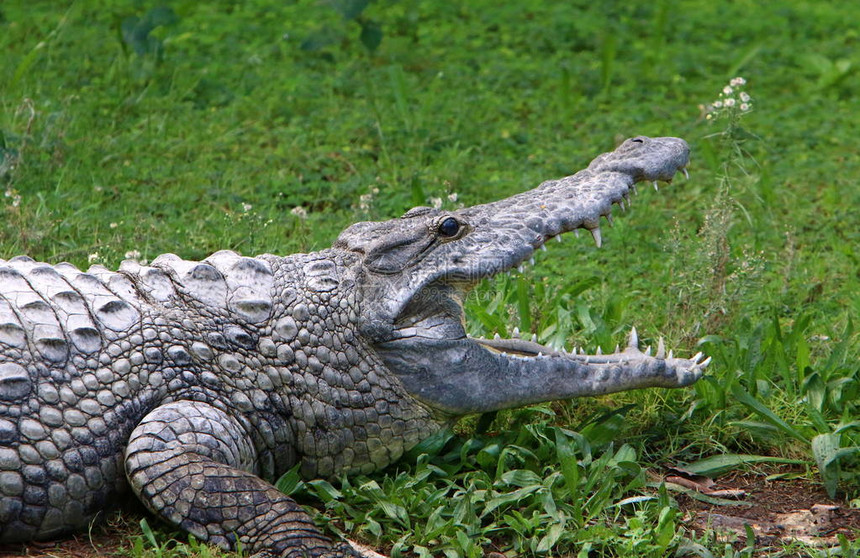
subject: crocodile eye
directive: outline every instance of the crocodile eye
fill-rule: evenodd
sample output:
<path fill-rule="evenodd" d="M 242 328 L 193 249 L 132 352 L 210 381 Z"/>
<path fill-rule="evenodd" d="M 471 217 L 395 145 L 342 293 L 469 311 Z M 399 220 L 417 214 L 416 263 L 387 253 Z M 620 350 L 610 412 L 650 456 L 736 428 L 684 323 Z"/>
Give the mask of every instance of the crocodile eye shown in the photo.
<path fill-rule="evenodd" d="M 453 237 L 457 235 L 460 230 L 460 224 L 457 220 L 452 217 L 448 217 L 439 224 L 438 228 L 438 232 L 441 236 L 446 237 Z"/>

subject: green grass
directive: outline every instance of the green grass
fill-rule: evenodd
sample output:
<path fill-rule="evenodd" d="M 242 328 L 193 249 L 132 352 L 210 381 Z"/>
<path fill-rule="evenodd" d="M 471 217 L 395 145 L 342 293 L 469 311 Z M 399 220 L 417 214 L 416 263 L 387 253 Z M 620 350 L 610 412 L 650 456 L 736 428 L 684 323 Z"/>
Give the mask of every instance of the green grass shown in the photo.
<path fill-rule="evenodd" d="M 640 392 L 529 409 L 465 422 L 454 437 L 437 441 L 378 476 L 331 482 L 291 482 L 300 500 L 321 509 L 331 528 L 400 554 L 474 556 L 493 550 L 523 555 L 662 556 L 684 551 L 701 556 L 750 555 L 688 532 L 670 493 L 648 485 L 645 468 L 732 453 L 800 459 L 829 492 L 860 507 L 860 338 L 855 330 L 860 313 L 860 151 L 857 140 L 860 82 L 857 26 L 860 10 L 851 3 L 786 1 L 774 3 L 682 1 L 465 3 L 375 2 L 350 20 L 324 2 L 171 2 L 171 11 L 147 1 L 9 2 L 0 4 L 0 213 L 0 257 L 26 253 L 39 260 L 115 265 L 132 249 L 148 260 L 165 251 L 199 259 L 218 249 L 285 254 L 327 247 L 347 222 L 395 217 L 412 206 L 454 194 L 467 206 L 506 196 L 579 169 L 622 138 L 638 134 L 684 136 L 694 149 L 691 177 L 655 193 L 646 185 L 597 250 L 585 239 L 550 245 L 533 270 L 479 287 L 468 303 L 471 333 L 504 333 L 516 326 L 554 344 L 613 347 L 634 324 L 649 344 L 662 335 L 682 354 L 703 350 L 714 358 L 708 377 L 689 390 Z M 755 109 L 741 118 L 707 120 L 703 110 L 729 80 L 744 75 Z M 147 532 L 127 547 L 149 546 Z"/>

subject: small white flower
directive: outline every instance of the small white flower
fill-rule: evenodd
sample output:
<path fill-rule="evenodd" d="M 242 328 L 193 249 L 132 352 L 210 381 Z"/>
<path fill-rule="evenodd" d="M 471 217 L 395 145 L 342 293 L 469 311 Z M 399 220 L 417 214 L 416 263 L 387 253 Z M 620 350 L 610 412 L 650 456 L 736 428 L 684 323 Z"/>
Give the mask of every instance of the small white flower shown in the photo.
<path fill-rule="evenodd" d="M 727 98 L 724 103 L 726 107 L 733 107 L 735 104 L 735 99 L 733 98 Z"/>
<path fill-rule="evenodd" d="M 741 101 L 747 103 L 745 102 L 749 102 L 751 98 L 749 94 L 745 92 L 740 92 L 739 96 Z"/>
<path fill-rule="evenodd" d="M 251 204 L 242 202 L 242 208 L 244 212 L 247 212 L 251 210 L 253 206 Z"/>
<path fill-rule="evenodd" d="M 458 198 L 458 194 L 456 193 L 452 193 L 447 196 L 447 198 L 448 200 L 453 203 L 457 202 Z"/>
<path fill-rule="evenodd" d="M 442 199 L 438 197 L 430 198 L 430 202 L 433 208 L 439 210 L 442 206 Z"/>
<path fill-rule="evenodd" d="M 92 264 L 100 260 L 100 256 L 98 252 L 94 252 L 96 253 L 89 254 L 87 259 L 89 264 Z"/>
<path fill-rule="evenodd" d="M 109 228 L 112 229 L 116 229 L 118 226 L 119 225 L 115 222 L 111 222 L 110 224 L 109 222 Z"/>
<path fill-rule="evenodd" d="M 371 189 L 371 193 L 374 195 L 378 194 L 380 190 L 379 189 L 378 187 L 374 187 Z"/>
<path fill-rule="evenodd" d="M 751 106 L 750 104 L 746 103 L 741 103 L 739 106 L 740 110 L 744 112 L 746 112 L 750 110 Z"/>
<path fill-rule="evenodd" d="M 730 81 L 730 85 L 733 86 L 741 86 L 746 84 L 746 80 L 742 77 L 735 77 Z"/>
<path fill-rule="evenodd" d="M 733 93 L 733 89 L 731 86 L 727 86 L 723 88 L 722 92 L 726 95 L 730 95 Z"/>
<path fill-rule="evenodd" d="M 723 106 L 723 102 L 718 100 L 718 101 L 713 102 L 712 105 L 715 108 L 720 108 Z"/>
<path fill-rule="evenodd" d="M 124 255 L 125 259 L 138 260 L 139 260 L 141 256 L 141 252 L 137 250 L 129 250 L 131 251 L 127 251 Z"/>
<path fill-rule="evenodd" d="M 299 218 L 300 219 L 304 219 L 307 217 L 307 213 L 306 209 L 301 206 L 296 206 L 289 212 L 293 215 Z"/>

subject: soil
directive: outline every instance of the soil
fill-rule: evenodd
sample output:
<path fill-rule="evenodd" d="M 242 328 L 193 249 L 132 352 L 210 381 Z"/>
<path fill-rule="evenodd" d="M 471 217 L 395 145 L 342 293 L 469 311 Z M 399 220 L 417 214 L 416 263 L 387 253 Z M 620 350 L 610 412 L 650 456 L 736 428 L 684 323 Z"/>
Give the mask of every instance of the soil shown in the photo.
<path fill-rule="evenodd" d="M 795 542 L 817 547 L 838 547 L 838 534 L 853 540 L 860 539 L 860 509 L 849 509 L 844 501 L 829 499 L 822 485 L 800 478 L 785 478 L 769 481 L 765 476 L 746 473 L 732 473 L 717 480 L 718 488 L 742 492 L 746 495 L 738 499 L 738 504 L 713 505 L 685 495 L 675 495 L 690 527 L 700 536 L 709 528 L 721 540 L 736 543 L 735 546 L 742 547 L 746 544 L 746 526 L 751 527 L 756 537 L 756 551 L 765 551 L 769 547 L 778 547 Z"/>
<path fill-rule="evenodd" d="M 745 546 L 746 536 L 745 524 L 751 526 L 756 536 L 756 551 L 766 553 L 768 547 L 779 547 L 792 541 L 799 541 L 815 546 L 826 547 L 839 545 L 836 538 L 839 533 L 851 540 L 860 539 L 860 509 L 849 509 L 844 501 L 829 499 L 821 485 L 799 478 L 768 481 L 765 476 L 747 473 L 734 473 L 718 479 L 717 484 L 720 489 L 743 491 L 745 496 L 737 500 L 738 504 L 712 505 L 682 494 L 674 494 L 688 525 L 699 536 L 710 530 L 722 541 L 732 542 L 738 548 Z M 129 555 L 120 548 L 128 549 L 132 544 L 131 537 L 140 533 L 136 526 L 143 514 L 136 510 L 115 514 L 103 525 L 73 538 L 47 543 L 32 543 L 26 546 L 17 545 L 0 545 L 0 557 L 109 558 Z"/>

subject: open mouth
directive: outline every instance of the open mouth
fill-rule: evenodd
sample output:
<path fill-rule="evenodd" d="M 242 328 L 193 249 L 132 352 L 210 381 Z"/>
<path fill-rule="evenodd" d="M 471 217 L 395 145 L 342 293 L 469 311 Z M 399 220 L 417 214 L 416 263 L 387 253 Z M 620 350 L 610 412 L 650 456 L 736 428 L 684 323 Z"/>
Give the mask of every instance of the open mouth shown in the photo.
<path fill-rule="evenodd" d="M 406 288 L 380 298 L 392 302 L 393 327 L 376 345 L 382 359 L 415 398 L 451 416 L 646 387 L 682 387 L 697 381 L 710 361 L 699 354 L 684 360 L 666 351 L 661 340 L 654 354 L 640 350 L 637 330 L 632 329 L 625 347 L 610 353 L 589 355 L 579 350 L 556 349 L 538 343 L 535 336 L 524 340 L 515 329 L 511 338 L 480 339 L 466 335 L 463 299 L 478 281 L 520 267 L 551 239 L 582 228 L 589 231 L 598 247 L 602 244 L 600 218 L 610 219 L 613 204 L 625 209 L 637 181 L 671 181 L 677 172 L 685 173 L 690 148 L 678 138 L 634 138 L 625 142 L 615 152 L 598 156 L 586 170 L 569 177 L 544 183 L 528 192 L 482 206 L 476 206 L 435 218 L 446 226 L 436 229 L 438 244 L 433 254 L 416 262 L 413 268 L 400 267 Z M 445 228 L 467 230 L 467 234 L 449 238 Z M 423 214 L 411 212 L 405 218 Z M 459 229 L 461 221 L 468 229 Z"/>

